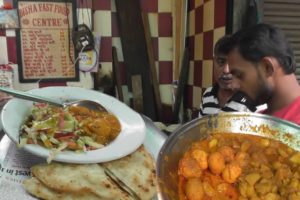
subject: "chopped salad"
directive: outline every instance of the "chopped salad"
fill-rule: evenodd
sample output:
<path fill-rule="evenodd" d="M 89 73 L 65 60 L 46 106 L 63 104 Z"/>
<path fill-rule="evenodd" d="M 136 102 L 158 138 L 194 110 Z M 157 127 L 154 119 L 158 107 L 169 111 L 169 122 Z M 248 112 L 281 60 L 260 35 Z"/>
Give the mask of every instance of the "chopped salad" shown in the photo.
<path fill-rule="evenodd" d="M 98 149 L 103 147 L 117 137 L 121 130 L 120 124 L 117 118 L 112 114 L 108 112 L 96 112 L 83 107 L 78 107 L 72 106 L 65 108 L 61 108 L 42 103 L 37 103 L 32 106 L 31 112 L 21 127 L 20 134 L 19 146 L 23 146 L 26 144 L 38 144 L 52 150 L 47 162 L 50 162 L 58 152 L 65 150 L 70 150 L 78 152 L 83 152 Z"/>

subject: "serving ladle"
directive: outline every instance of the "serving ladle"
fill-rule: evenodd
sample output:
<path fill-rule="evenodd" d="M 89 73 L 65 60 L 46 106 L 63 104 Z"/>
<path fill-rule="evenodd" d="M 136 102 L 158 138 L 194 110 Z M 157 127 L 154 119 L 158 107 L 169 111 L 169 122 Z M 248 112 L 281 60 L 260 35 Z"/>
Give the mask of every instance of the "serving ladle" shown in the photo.
<path fill-rule="evenodd" d="M 52 105 L 65 108 L 69 106 L 78 106 L 85 107 L 91 110 L 98 111 L 107 111 L 102 105 L 94 101 L 88 100 L 80 100 L 72 101 L 60 102 L 56 101 L 53 99 L 45 97 L 43 97 L 35 95 L 21 91 L 16 90 L 8 88 L 2 87 L 0 87 L 0 91 L 5 93 L 9 94 L 14 97 L 26 100 L 35 101 L 33 102 L 47 103 L 50 105 Z"/>

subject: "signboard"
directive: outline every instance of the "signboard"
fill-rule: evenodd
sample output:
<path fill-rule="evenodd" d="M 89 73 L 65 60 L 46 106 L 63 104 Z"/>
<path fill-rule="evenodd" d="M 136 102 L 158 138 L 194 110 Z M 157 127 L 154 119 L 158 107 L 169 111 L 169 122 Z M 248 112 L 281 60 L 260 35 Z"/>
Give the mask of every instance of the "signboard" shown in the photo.
<path fill-rule="evenodd" d="M 17 51 L 18 55 L 19 77 L 21 83 L 43 81 L 79 81 L 79 75 L 78 62 L 76 62 L 77 54 L 74 50 L 71 35 L 72 26 L 76 26 L 76 8 L 72 0 L 34 1 L 27 1 L 19 0 L 14 2 L 18 10 L 19 15 L 20 29 L 16 32 L 18 48 Z"/>

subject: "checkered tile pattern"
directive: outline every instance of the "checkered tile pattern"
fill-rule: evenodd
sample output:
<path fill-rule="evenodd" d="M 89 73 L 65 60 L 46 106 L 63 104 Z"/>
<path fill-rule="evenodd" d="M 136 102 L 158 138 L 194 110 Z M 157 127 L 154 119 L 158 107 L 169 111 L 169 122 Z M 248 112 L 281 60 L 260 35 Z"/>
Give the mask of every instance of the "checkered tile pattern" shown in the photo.
<path fill-rule="evenodd" d="M 171 87 L 173 71 L 173 49 L 172 26 L 172 0 L 140 0 L 141 7 L 142 11 L 148 13 L 148 17 L 150 26 L 150 30 L 158 77 L 162 101 L 165 104 L 171 105 L 173 101 L 172 98 L 172 87 Z M 129 97 L 131 96 L 128 92 L 126 77 L 126 68 L 123 57 L 117 21 L 115 2 L 114 0 L 77 0 L 78 10 L 77 8 L 78 22 L 79 24 L 84 22 L 89 25 L 89 21 L 92 17 L 94 32 L 98 33 L 101 37 L 100 53 L 99 58 L 101 66 L 101 73 L 110 75 L 112 71 L 112 47 L 115 46 L 117 50 L 118 58 L 120 62 L 121 70 L 121 76 L 125 98 L 125 102 L 129 105 Z M 15 79 L 14 83 L 14 87 L 21 90 L 27 90 L 40 87 L 65 85 L 89 88 L 93 88 L 93 80 L 91 74 L 87 73 L 80 73 L 80 82 L 24 83 L 19 83 L 18 78 L 16 46 L 15 30 L 0 30 L 0 64 L 4 64 L 11 63 L 14 68 L 14 75 Z M 169 107 L 165 109 L 166 111 L 166 115 L 171 115 L 171 110 Z M 7 0 L 4 2 L 12 2 L 12 0 Z"/>
<path fill-rule="evenodd" d="M 212 60 L 213 56 L 213 47 L 217 40 L 225 34 L 226 16 L 226 8 L 227 0 L 189 0 L 188 5 L 188 19 L 189 21 L 187 42 L 189 47 L 190 55 L 190 69 L 187 90 L 187 107 L 191 110 L 193 118 L 197 116 L 203 91 L 213 83 L 213 64 Z"/>
<path fill-rule="evenodd" d="M 160 86 L 160 92 L 163 104 L 171 105 L 173 101 L 172 98 L 171 87 L 173 71 L 173 48 L 172 25 L 172 0 L 140 0 L 141 8 L 142 12 L 146 12 L 148 16 L 154 56 L 157 69 L 158 79 Z M 125 102 L 129 105 L 129 97 L 127 85 L 126 74 L 126 68 L 123 56 L 120 36 L 118 26 L 116 8 L 114 0 L 93 0 L 94 17 L 94 31 L 101 35 L 100 58 L 101 69 L 103 73 L 109 74 L 112 70 L 112 46 L 116 47 L 118 57 L 121 67 L 121 76 L 123 92 L 125 97 Z M 165 108 L 165 115 L 170 116 L 171 114 L 171 109 Z"/>
<path fill-rule="evenodd" d="M 188 33 L 187 40 L 190 52 L 190 69 L 187 89 L 188 107 L 196 114 L 201 100 L 201 96 L 204 89 L 212 84 L 212 59 L 213 45 L 225 32 L 226 4 L 226 0 L 189 0 L 188 5 Z M 173 101 L 172 97 L 173 65 L 173 51 L 172 18 L 172 0 L 140 0 L 142 11 L 148 13 L 151 35 L 159 82 L 162 101 L 165 104 L 171 105 Z M 82 17 L 80 13 L 92 13 L 94 32 L 99 33 L 101 37 L 100 53 L 99 57 L 101 66 L 101 72 L 104 74 L 110 74 L 112 70 L 112 46 L 116 46 L 119 61 L 121 66 L 121 76 L 125 98 L 129 97 L 126 78 L 126 68 L 124 61 L 116 16 L 116 10 L 114 0 L 77 0 L 79 19 L 79 23 L 86 22 L 88 17 Z M 93 80 L 91 74 L 87 73 L 80 73 L 80 82 L 55 83 L 43 84 L 33 83 L 19 84 L 18 77 L 16 50 L 16 43 L 15 32 L 12 30 L 0 30 L 0 64 L 13 63 L 14 73 L 14 87 L 18 89 L 25 90 L 52 85 L 66 85 L 93 88 Z M 171 110 L 169 106 L 163 109 L 170 115 L 171 115 Z M 125 100 L 127 104 L 130 99 Z M 11 2 L 8 0 L 4 2 Z"/>

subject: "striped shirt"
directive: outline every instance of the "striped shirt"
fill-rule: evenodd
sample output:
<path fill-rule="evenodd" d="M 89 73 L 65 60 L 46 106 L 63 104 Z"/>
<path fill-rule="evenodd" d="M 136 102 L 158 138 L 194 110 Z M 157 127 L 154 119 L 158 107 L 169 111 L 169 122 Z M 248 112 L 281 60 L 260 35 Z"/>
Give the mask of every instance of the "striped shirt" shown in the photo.
<path fill-rule="evenodd" d="M 225 107 L 220 107 L 219 102 L 217 97 L 217 93 L 219 88 L 216 84 L 215 86 L 207 88 L 203 94 L 202 98 L 202 102 L 200 105 L 199 117 L 200 117 L 211 114 L 216 114 L 223 111 L 224 112 L 238 112 L 236 111 L 245 112 L 254 112 L 256 109 L 251 100 L 241 92 L 238 92 L 233 95 L 230 99 L 224 106 Z"/>

